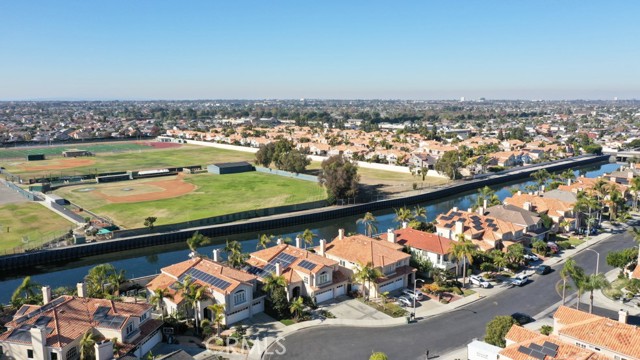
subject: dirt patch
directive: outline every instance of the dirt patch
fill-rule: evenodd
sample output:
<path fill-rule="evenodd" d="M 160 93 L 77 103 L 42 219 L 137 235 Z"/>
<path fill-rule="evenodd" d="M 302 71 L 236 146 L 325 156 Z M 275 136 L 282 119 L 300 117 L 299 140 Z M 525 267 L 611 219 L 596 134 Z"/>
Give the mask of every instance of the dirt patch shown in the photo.
<path fill-rule="evenodd" d="M 178 148 L 182 146 L 182 144 L 170 142 L 140 142 L 139 144 L 152 147 L 155 149 L 163 149 L 174 148 Z"/>
<path fill-rule="evenodd" d="M 197 188 L 195 185 L 183 181 L 183 176 L 179 176 L 173 179 L 149 182 L 142 184 L 138 184 L 135 186 L 128 185 L 123 187 L 145 187 L 147 186 L 158 189 L 158 191 L 148 192 L 133 194 L 123 191 L 122 196 L 108 195 L 102 192 L 97 193 L 104 199 L 112 203 L 131 203 L 138 202 L 159 200 L 177 197 L 190 193 Z"/>
<path fill-rule="evenodd" d="M 22 170 L 27 171 L 39 171 L 60 170 L 79 167 L 88 166 L 95 164 L 95 160 L 88 158 L 63 158 L 49 161 L 51 162 L 45 165 L 35 166 L 31 164 L 23 164 L 21 167 Z"/>

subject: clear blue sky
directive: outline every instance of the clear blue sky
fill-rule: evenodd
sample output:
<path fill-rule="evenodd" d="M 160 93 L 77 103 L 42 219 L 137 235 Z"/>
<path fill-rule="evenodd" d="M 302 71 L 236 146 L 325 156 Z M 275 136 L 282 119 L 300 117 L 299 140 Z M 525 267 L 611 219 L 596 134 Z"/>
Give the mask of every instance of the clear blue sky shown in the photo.
<path fill-rule="evenodd" d="M 330 98 L 435 99 L 471 98 L 570 99 L 640 98 L 640 1 L 539 0 L 521 1 L 344 1 L 243 1 L 239 0 L 201 1 L 47 1 L 9 0 L 0 2 L 0 99 L 137 99 Z"/>

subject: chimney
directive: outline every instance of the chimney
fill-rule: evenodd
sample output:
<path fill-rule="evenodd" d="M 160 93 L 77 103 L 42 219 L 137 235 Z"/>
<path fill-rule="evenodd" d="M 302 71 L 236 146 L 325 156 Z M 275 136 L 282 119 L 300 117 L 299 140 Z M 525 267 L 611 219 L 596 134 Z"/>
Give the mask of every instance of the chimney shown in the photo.
<path fill-rule="evenodd" d="M 387 231 L 387 241 L 392 242 L 390 243 L 394 243 L 396 242 L 394 230 L 391 228 L 390 227 Z"/>
<path fill-rule="evenodd" d="M 453 212 L 457 212 L 458 211 L 458 207 L 453 207 L 452 210 Z"/>
<path fill-rule="evenodd" d="M 568 179 L 567 181 L 567 185 L 570 186 L 571 186 L 572 182 L 572 179 Z"/>
<path fill-rule="evenodd" d="M 483 202 L 483 207 L 482 205 L 483 211 L 484 212 L 488 207 L 488 203 L 487 199 L 484 199 Z"/>
<path fill-rule="evenodd" d="M 282 238 L 278 238 L 276 242 L 277 245 L 281 245 L 283 243 L 283 239 Z"/>
<path fill-rule="evenodd" d="M 342 228 L 338 230 L 338 239 L 341 240 L 344 238 L 344 228 L 343 230 Z"/>
<path fill-rule="evenodd" d="M 545 185 L 541 185 L 540 195 L 541 194 L 545 192 Z"/>
<path fill-rule="evenodd" d="M 468 208 L 467 211 L 468 212 L 470 213 L 474 210 L 472 208 Z"/>
<path fill-rule="evenodd" d="M 295 241 L 295 245 L 297 248 L 301 248 L 301 238 L 297 236 L 296 235 Z"/>
<path fill-rule="evenodd" d="M 522 191 L 520 190 L 518 190 L 517 195 L 520 196 L 522 195 Z"/>
<path fill-rule="evenodd" d="M 402 223 L 402 229 L 407 229 L 408 225 L 408 222 L 404 221 Z"/>
<path fill-rule="evenodd" d="M 278 262 L 276 262 L 275 267 L 275 275 L 277 276 L 281 276 L 282 274 L 281 264 Z"/>
<path fill-rule="evenodd" d="M 47 331 L 45 326 L 34 326 L 30 329 L 31 341 L 33 348 L 33 359 L 47 359 L 48 355 L 46 351 L 46 343 Z"/>
<path fill-rule="evenodd" d="M 52 300 L 51 287 L 47 285 L 42 287 L 43 305 L 47 305 Z"/>
<path fill-rule="evenodd" d="M 523 207 L 525 210 L 530 211 L 531 211 L 532 207 L 532 203 L 530 202 L 524 202 Z"/>
<path fill-rule="evenodd" d="M 214 262 L 218 262 L 219 260 L 219 249 L 214 249 L 212 252 L 212 259 Z"/>
<path fill-rule="evenodd" d="M 77 283 L 77 295 L 79 298 L 83 298 L 86 297 L 86 286 L 84 282 L 80 282 L 82 283 Z"/>
<path fill-rule="evenodd" d="M 105 340 L 97 342 L 96 342 L 94 346 L 95 350 L 95 356 L 96 360 L 108 360 L 113 359 L 113 343 L 109 340 Z"/>
<path fill-rule="evenodd" d="M 323 256 L 325 256 L 326 250 L 326 241 L 325 239 L 321 239 L 319 243 L 319 248 L 318 255 Z"/>
<path fill-rule="evenodd" d="M 484 216 L 485 208 L 482 207 L 478 207 L 477 212 L 477 214 L 482 216 L 483 214 Z"/>
<path fill-rule="evenodd" d="M 621 309 L 620 309 L 618 313 L 619 317 L 618 321 L 621 323 L 626 324 L 629 314 L 627 310 Z"/>
<path fill-rule="evenodd" d="M 455 232 L 454 232 L 457 236 L 457 234 L 461 234 L 463 233 L 464 223 L 461 221 L 456 221 L 455 224 Z"/>

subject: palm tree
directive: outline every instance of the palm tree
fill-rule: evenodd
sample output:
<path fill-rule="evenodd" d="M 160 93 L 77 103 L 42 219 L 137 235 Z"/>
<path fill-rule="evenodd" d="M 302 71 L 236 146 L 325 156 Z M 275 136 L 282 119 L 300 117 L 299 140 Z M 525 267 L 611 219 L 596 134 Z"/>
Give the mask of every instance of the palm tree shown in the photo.
<path fill-rule="evenodd" d="M 363 285 L 363 292 L 365 295 L 365 299 L 369 300 L 370 286 L 372 281 L 376 281 L 383 276 L 382 272 L 378 268 L 374 267 L 372 263 L 368 262 L 367 264 L 358 263 L 356 269 L 354 273 L 354 281 L 359 282 Z M 367 284 L 369 287 L 366 287 Z"/>
<path fill-rule="evenodd" d="M 373 234 L 378 232 L 377 223 L 376 217 L 370 212 L 366 212 L 368 213 L 365 213 L 364 217 L 357 220 L 356 223 L 359 224 L 363 224 L 365 229 L 365 235 L 368 236 L 373 236 Z"/>
<path fill-rule="evenodd" d="M 119 271 L 115 271 L 110 275 L 108 279 L 111 289 L 111 293 L 115 296 L 119 296 L 120 292 L 120 286 L 126 282 L 127 282 L 127 279 L 125 274 L 125 270 L 121 270 Z"/>
<path fill-rule="evenodd" d="M 493 264 L 500 270 L 504 269 L 507 265 L 508 264 L 508 260 L 507 259 L 502 251 L 496 250 L 497 251 L 492 251 L 492 254 Z"/>
<path fill-rule="evenodd" d="M 245 263 L 245 261 L 248 256 L 242 253 L 242 248 L 241 244 L 237 241 L 233 241 L 229 242 L 228 239 L 223 250 L 227 255 L 227 259 L 229 266 L 237 269 L 242 267 Z"/>
<path fill-rule="evenodd" d="M 425 223 L 427 220 L 427 212 L 425 207 L 417 206 L 415 206 L 413 212 L 414 218 L 415 220 L 424 219 Z"/>
<path fill-rule="evenodd" d="M 541 191 L 542 186 L 547 182 L 547 180 L 551 178 L 551 174 L 545 169 L 541 169 L 532 173 L 531 174 L 530 176 L 535 179 L 538 185 L 538 187 Z"/>
<path fill-rule="evenodd" d="M 32 281 L 30 276 L 26 276 L 23 280 L 21 284 L 17 287 L 12 296 L 11 300 L 12 304 L 15 300 L 17 300 L 24 295 L 28 299 L 33 297 L 36 295 L 37 289 L 42 286 Z"/>
<path fill-rule="evenodd" d="M 634 238 L 634 239 L 636 242 L 640 243 L 640 228 L 632 227 L 631 227 L 629 231 L 629 232 L 633 234 Z"/>
<path fill-rule="evenodd" d="M 270 294 L 277 288 L 285 288 L 287 287 L 287 283 L 285 277 L 281 275 L 279 276 L 274 275 L 276 274 L 270 274 L 263 278 L 263 287 L 262 287 L 264 291 Z"/>
<path fill-rule="evenodd" d="M 88 329 L 84 334 L 79 343 L 80 347 L 80 360 L 90 360 L 94 359 L 94 347 L 96 343 L 97 336 L 93 334 L 92 329 Z"/>
<path fill-rule="evenodd" d="M 212 321 L 216 327 L 216 336 L 220 337 L 220 330 L 221 324 L 225 317 L 225 306 L 222 304 L 213 304 L 206 307 L 211 311 L 212 317 Z"/>
<path fill-rule="evenodd" d="M 589 313 L 592 313 L 593 305 L 593 294 L 594 290 L 599 290 L 606 289 L 610 288 L 611 284 L 609 282 L 606 278 L 604 274 L 601 273 L 597 274 L 592 274 L 585 277 L 583 281 L 583 286 L 585 290 L 590 292 L 590 298 Z"/>
<path fill-rule="evenodd" d="M 305 229 L 305 231 L 301 234 L 299 235 L 302 240 L 304 240 L 305 245 L 305 249 L 308 245 L 312 245 L 313 243 L 313 239 L 318 236 L 309 229 Z"/>
<path fill-rule="evenodd" d="M 582 292 L 584 291 L 585 287 L 584 281 L 586 277 L 584 270 L 582 267 L 575 265 L 571 268 L 569 275 L 574 285 L 578 292 L 577 300 L 576 309 L 579 309 Z"/>
<path fill-rule="evenodd" d="M 609 202 L 608 200 L 609 210 L 610 220 L 613 221 L 617 218 L 617 211 L 618 207 L 624 200 L 624 198 L 622 194 L 617 188 L 613 187 L 610 192 L 609 195 Z"/>
<path fill-rule="evenodd" d="M 640 195 L 640 177 L 634 177 L 631 182 L 631 185 L 630 190 L 632 191 L 633 195 L 633 209 L 637 211 L 638 209 L 638 199 Z"/>
<path fill-rule="evenodd" d="M 195 332 L 198 332 L 199 325 L 200 305 L 201 301 L 206 298 L 206 293 L 205 295 L 206 288 L 201 286 L 197 284 L 191 284 L 188 288 L 186 292 L 183 292 L 183 296 L 189 306 L 193 309 L 194 313 Z"/>
<path fill-rule="evenodd" d="M 210 242 L 210 238 L 203 235 L 196 231 L 186 242 L 189 248 L 193 254 L 197 256 L 198 255 L 197 248 L 201 246 L 206 245 Z"/>
<path fill-rule="evenodd" d="M 265 250 L 272 241 L 274 237 L 273 235 L 262 234 L 260 238 L 256 247 L 256 249 L 259 249 L 261 247 Z"/>
<path fill-rule="evenodd" d="M 463 287 L 467 286 L 466 285 L 466 268 L 467 260 L 471 265 L 474 259 L 474 255 L 477 253 L 475 245 L 469 240 L 462 238 L 460 241 L 454 242 L 450 248 L 449 253 L 458 261 L 456 262 L 462 261 L 463 265 Z"/>
<path fill-rule="evenodd" d="M 405 223 L 409 223 L 412 219 L 413 221 L 413 215 L 411 211 L 405 206 L 401 207 L 403 208 L 395 209 L 396 218 L 395 216 L 394 221 L 401 224 L 407 222 Z"/>
<path fill-rule="evenodd" d="M 563 282 L 562 289 L 562 304 L 564 305 L 565 304 L 566 294 L 566 289 L 568 288 L 567 281 L 571 276 L 574 270 L 577 265 L 575 260 L 572 258 L 568 258 L 563 267 L 560 271 L 560 276 Z"/>
<path fill-rule="evenodd" d="M 592 210 L 598 207 L 598 201 L 584 192 L 578 192 L 577 200 L 574 206 L 574 211 L 577 213 L 583 213 L 587 212 L 587 219 L 592 219 Z M 587 221 L 587 234 L 590 234 L 591 225 L 589 221 Z"/>
<path fill-rule="evenodd" d="M 173 299 L 173 295 L 169 291 L 167 288 L 159 288 L 154 290 L 152 294 L 149 299 L 150 303 L 155 306 L 158 307 L 161 312 L 161 316 L 163 321 L 165 316 L 164 311 L 164 300 L 165 298 L 169 299 Z"/>
<path fill-rule="evenodd" d="M 300 318 L 304 309 L 304 299 L 301 297 L 297 297 L 297 298 L 290 302 L 290 310 L 291 314 L 293 314 L 296 321 Z"/>
<path fill-rule="evenodd" d="M 576 176 L 573 170 L 567 169 L 567 170 L 563 172 L 560 174 L 560 178 L 566 181 L 569 180 L 573 180 L 577 177 Z"/>

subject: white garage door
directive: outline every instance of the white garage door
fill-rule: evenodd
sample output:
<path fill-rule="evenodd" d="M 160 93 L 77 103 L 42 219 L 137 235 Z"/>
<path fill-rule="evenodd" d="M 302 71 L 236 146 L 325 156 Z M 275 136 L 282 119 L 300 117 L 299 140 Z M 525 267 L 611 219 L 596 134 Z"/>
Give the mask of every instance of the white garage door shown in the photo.
<path fill-rule="evenodd" d="M 226 316 L 226 324 L 228 325 L 245 319 L 249 317 L 250 316 L 250 312 L 248 306 L 246 309 L 236 312 L 233 313 Z"/>
<path fill-rule="evenodd" d="M 259 313 L 264 311 L 264 300 L 259 300 L 261 301 L 255 302 L 253 303 L 252 308 L 252 313 L 255 314 Z"/>
<path fill-rule="evenodd" d="M 381 293 L 386 292 L 390 292 L 402 288 L 404 284 L 403 278 L 401 277 L 392 282 L 384 284 L 385 285 L 380 286 L 379 291 Z"/>
<path fill-rule="evenodd" d="M 316 297 L 316 303 L 320 303 L 333 299 L 333 289 L 320 293 L 316 294 L 315 299 Z"/>
<path fill-rule="evenodd" d="M 341 296 L 346 294 L 346 285 L 341 285 L 335 288 L 335 297 Z"/>

